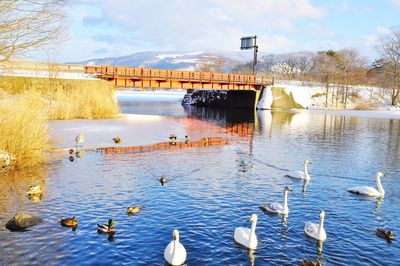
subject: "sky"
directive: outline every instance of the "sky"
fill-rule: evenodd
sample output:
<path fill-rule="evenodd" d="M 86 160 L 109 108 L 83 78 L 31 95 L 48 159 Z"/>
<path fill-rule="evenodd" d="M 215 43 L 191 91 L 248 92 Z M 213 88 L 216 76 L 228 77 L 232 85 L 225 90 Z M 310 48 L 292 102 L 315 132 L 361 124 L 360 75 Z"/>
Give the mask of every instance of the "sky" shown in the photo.
<path fill-rule="evenodd" d="M 66 8 L 66 21 L 70 39 L 53 51 L 34 54 L 35 60 L 47 60 L 61 62 L 76 62 L 90 59 L 121 56 L 139 52 L 152 51 L 202 51 L 206 52 L 231 51 L 239 51 L 241 36 L 258 35 L 259 52 L 270 53 L 283 53 L 301 51 L 317 51 L 330 49 L 357 48 L 365 56 L 372 59 L 377 57 L 376 42 L 379 37 L 390 32 L 391 27 L 400 25 L 400 0 L 248 0 L 75 0 L 71 0 Z"/>

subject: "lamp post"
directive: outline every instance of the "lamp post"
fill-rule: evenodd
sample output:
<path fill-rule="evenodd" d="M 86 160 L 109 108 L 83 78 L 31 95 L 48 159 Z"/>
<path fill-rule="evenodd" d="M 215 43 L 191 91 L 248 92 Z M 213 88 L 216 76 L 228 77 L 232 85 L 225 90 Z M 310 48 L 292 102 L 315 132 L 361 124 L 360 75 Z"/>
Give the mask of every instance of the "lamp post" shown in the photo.
<path fill-rule="evenodd" d="M 257 58 L 258 48 L 257 41 L 257 37 L 256 35 L 254 36 L 241 37 L 241 45 L 240 49 L 243 50 L 245 50 L 254 49 L 254 53 L 252 67 L 252 72 L 254 76 L 255 74 L 255 67 L 257 63 Z"/>

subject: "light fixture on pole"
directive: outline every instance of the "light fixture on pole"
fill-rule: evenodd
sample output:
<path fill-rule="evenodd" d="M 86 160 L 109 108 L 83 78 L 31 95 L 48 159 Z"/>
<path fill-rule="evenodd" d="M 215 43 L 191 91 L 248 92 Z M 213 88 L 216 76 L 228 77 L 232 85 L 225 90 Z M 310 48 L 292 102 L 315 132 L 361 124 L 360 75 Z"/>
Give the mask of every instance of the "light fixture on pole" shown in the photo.
<path fill-rule="evenodd" d="M 255 66 L 257 63 L 257 58 L 258 48 L 257 41 L 257 37 L 256 35 L 254 36 L 242 37 L 241 40 L 241 45 L 240 49 L 243 50 L 255 49 L 254 50 L 254 54 L 252 68 L 252 72 L 254 76 L 255 74 Z"/>

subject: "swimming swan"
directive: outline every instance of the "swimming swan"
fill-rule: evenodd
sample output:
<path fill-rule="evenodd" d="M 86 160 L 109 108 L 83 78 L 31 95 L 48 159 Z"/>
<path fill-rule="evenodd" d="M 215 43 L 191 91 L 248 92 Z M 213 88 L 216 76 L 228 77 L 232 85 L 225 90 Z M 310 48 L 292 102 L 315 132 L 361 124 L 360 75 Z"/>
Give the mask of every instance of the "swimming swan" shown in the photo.
<path fill-rule="evenodd" d="M 167 246 L 164 251 L 164 257 L 167 262 L 171 265 L 181 265 L 185 263 L 187 254 L 185 249 L 183 245 L 179 242 L 179 231 L 175 229 L 173 232 L 173 239 Z"/>
<path fill-rule="evenodd" d="M 304 172 L 300 171 L 296 171 L 290 172 L 291 173 L 285 175 L 285 177 L 293 178 L 297 179 L 301 179 L 310 180 L 310 175 L 308 173 L 307 168 L 307 164 L 311 164 L 313 163 L 309 160 L 306 160 L 304 163 Z"/>
<path fill-rule="evenodd" d="M 277 214 L 281 214 L 286 215 L 289 213 L 288 204 L 288 192 L 293 190 L 287 186 L 286 186 L 284 190 L 284 198 L 283 205 L 280 203 L 275 202 L 261 205 L 261 208 L 268 212 Z"/>
<path fill-rule="evenodd" d="M 235 241 L 244 246 L 250 249 L 256 249 L 258 243 L 257 238 L 255 232 L 257 220 L 257 216 L 258 215 L 255 214 L 251 215 L 250 220 L 252 224 L 250 229 L 248 228 L 241 227 L 235 228 L 234 237 Z"/>
<path fill-rule="evenodd" d="M 378 172 L 376 176 L 376 182 L 378 189 L 368 186 L 361 186 L 350 188 L 346 191 L 348 191 L 355 194 L 360 194 L 369 196 L 374 197 L 381 197 L 383 198 L 385 194 L 385 192 L 382 186 L 380 178 L 384 176 L 384 173 L 380 172 Z"/>
<path fill-rule="evenodd" d="M 319 224 L 312 223 L 310 222 L 306 222 L 305 225 L 304 230 L 306 234 L 310 237 L 320 241 L 325 241 L 327 237 L 325 230 L 323 227 L 324 221 L 325 212 L 321 210 L 320 215 L 320 220 Z"/>

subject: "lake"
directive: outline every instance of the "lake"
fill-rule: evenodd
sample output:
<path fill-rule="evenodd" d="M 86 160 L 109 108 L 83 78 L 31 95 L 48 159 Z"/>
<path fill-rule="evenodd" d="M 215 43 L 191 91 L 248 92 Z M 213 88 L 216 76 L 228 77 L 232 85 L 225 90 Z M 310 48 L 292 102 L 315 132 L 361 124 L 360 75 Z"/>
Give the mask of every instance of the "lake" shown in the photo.
<path fill-rule="evenodd" d="M 50 165 L 13 173 L 0 179 L 0 265 L 165 265 L 163 250 L 172 239 L 172 230 L 179 229 L 181 242 L 188 252 L 187 265 L 293 265 L 303 258 L 318 259 L 327 265 L 395 265 L 400 263 L 399 240 L 388 243 L 374 234 L 377 228 L 393 229 L 395 237 L 399 236 L 400 220 L 400 139 L 400 120 L 338 115 L 319 111 L 268 111 L 224 110 L 180 106 L 178 98 L 163 100 L 153 97 L 136 99 L 125 95 L 119 98 L 123 113 L 164 116 L 162 120 L 154 120 L 151 134 L 159 135 L 159 140 L 167 141 L 174 127 L 165 130 L 164 124 L 169 121 L 181 126 L 177 132 L 188 133 L 193 141 L 216 136 L 229 140 L 229 144 L 222 145 L 118 154 L 106 154 L 93 151 L 71 161 L 66 154 L 51 155 Z M 253 253 L 234 243 L 233 234 L 236 227 L 250 227 L 250 214 L 258 214 L 256 233 L 260 245 Z M 3 225 L 17 212 L 27 212 L 40 216 L 45 221 L 25 232 L 9 232 Z M 383 200 L 350 194 L 346 189 L 354 186 L 365 185 L 376 187 L 375 176 L 378 171 L 385 172 L 382 183 L 386 193 Z M 289 216 L 283 222 L 281 216 L 266 214 L 259 208 L 263 203 L 282 202 L 284 186 L 290 186 L 293 190 L 289 195 Z M 308 238 L 304 232 L 304 224 L 307 220 L 318 224 L 320 209 L 325 211 L 325 227 L 328 237 L 322 245 Z M 302 170 L 305 159 L 313 161 L 309 168 L 311 179 L 308 184 L 283 177 L 290 170 Z M 38 202 L 30 201 L 24 192 L 31 185 L 41 183 L 44 178 L 44 192 L 42 199 Z M 96 223 L 105 223 L 111 218 L 117 222 L 114 238 L 98 234 Z M 77 216 L 79 224 L 76 231 L 60 226 L 59 217 Z M 143 208 L 139 214 L 127 216 L 126 207 L 139 203 Z M 169 181 L 162 186 L 158 180 L 165 175 Z M 178 141 L 183 139 L 183 135 L 178 135 Z"/>

